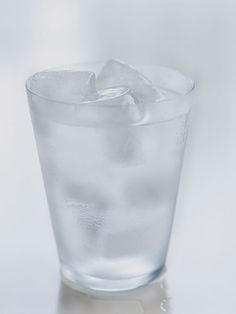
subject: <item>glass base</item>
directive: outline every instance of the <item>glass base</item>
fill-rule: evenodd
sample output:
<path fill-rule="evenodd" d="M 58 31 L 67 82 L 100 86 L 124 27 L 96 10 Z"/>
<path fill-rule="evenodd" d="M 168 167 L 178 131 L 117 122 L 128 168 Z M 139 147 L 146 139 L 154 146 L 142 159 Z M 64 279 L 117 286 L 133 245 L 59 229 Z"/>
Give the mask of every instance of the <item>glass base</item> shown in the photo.
<path fill-rule="evenodd" d="M 103 279 L 90 276 L 86 275 L 76 275 L 67 269 L 66 270 L 63 266 L 60 271 L 61 275 L 62 282 L 68 286 L 73 289 L 84 293 L 93 294 L 120 292 L 132 290 L 147 284 L 153 281 L 157 281 L 162 278 L 165 272 L 165 266 L 149 274 L 146 274 L 138 277 L 134 277 L 129 279 L 115 280 Z"/>

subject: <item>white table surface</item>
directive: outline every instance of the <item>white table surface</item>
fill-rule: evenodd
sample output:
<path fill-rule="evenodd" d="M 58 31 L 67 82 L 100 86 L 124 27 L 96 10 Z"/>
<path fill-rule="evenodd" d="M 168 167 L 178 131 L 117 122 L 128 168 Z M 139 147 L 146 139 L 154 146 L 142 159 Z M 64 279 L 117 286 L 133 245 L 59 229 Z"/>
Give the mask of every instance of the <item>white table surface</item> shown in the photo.
<path fill-rule="evenodd" d="M 236 195 L 235 191 L 236 179 L 236 148 L 235 139 L 236 129 L 235 64 L 236 46 L 233 40 L 235 25 L 233 1 L 228 1 L 227 5 L 221 1 L 192 1 L 192 8 L 187 0 L 177 1 L 151 1 L 148 18 L 142 35 L 146 44 L 153 45 L 153 53 L 149 58 L 154 62 L 178 67 L 194 77 L 197 82 L 192 122 L 187 145 L 175 219 L 168 256 L 166 275 L 158 282 L 143 289 L 104 300 L 79 294 L 62 285 L 59 278 L 58 263 L 33 134 L 24 89 L 24 80 L 31 73 L 46 67 L 82 61 L 102 54 L 101 50 L 90 50 L 93 44 L 98 48 L 98 42 L 87 40 L 92 36 L 86 15 L 91 8 L 82 1 L 56 1 L 52 0 L 36 2 L 26 0 L 20 1 L 0 1 L 1 8 L 0 13 L 1 26 L 0 91 L 1 98 L 0 115 L 0 179 L 1 197 L 0 216 L 0 314 L 70 314 L 74 313 L 119 314 L 159 313 L 184 314 L 232 314 L 236 312 Z M 160 45 L 152 44 L 152 37 L 144 37 L 154 25 L 158 25 L 155 35 Z M 103 13 L 94 10 L 94 19 L 98 24 Z M 139 58 L 147 58 L 147 51 L 142 50 Z M 135 27 L 129 26 L 130 35 L 135 34 Z M 89 28 L 82 32 L 80 27 L 88 24 Z M 174 37 L 177 41 L 163 40 Z M 150 13 L 155 9 L 156 17 Z M 209 10 L 213 4 L 216 10 Z M 159 27 L 163 25 L 163 34 Z M 173 4 L 175 11 L 171 10 Z"/>

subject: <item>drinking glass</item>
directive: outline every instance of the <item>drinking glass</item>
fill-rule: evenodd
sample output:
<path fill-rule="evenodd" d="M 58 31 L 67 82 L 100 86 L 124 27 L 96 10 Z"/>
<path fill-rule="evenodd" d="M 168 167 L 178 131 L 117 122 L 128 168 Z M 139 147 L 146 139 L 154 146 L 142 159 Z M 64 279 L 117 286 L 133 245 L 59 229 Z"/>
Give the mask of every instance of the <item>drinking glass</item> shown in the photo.
<path fill-rule="evenodd" d="M 142 113 L 138 121 L 136 115 L 119 104 L 112 104 L 108 101 L 102 104 L 93 100 L 86 102 L 77 102 L 68 98 L 62 101 L 54 97 L 46 96 L 39 90 L 44 83 L 44 71 L 31 76 L 26 82 L 26 87 L 31 116 L 54 233 L 59 257 L 62 280 L 68 285 L 78 290 L 114 291 L 129 290 L 148 283 L 159 275 L 165 264 L 172 225 L 187 133 L 192 94 L 194 83 L 191 79 L 172 69 L 156 66 L 144 66 L 138 65 L 137 69 L 149 78 L 160 92 L 161 97 L 155 101 L 144 101 L 137 110 Z M 55 71 L 91 71 L 97 74 L 102 66 L 98 63 L 61 67 Z M 54 91 L 55 95 L 63 90 L 59 89 Z M 49 82 L 47 87 L 49 91 L 51 87 Z"/>

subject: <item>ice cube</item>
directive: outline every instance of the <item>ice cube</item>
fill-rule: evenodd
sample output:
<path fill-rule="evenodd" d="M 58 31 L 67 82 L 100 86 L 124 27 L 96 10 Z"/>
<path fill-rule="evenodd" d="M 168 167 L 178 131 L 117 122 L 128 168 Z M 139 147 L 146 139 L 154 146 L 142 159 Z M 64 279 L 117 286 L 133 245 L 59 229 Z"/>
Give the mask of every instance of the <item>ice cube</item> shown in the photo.
<path fill-rule="evenodd" d="M 97 81 L 97 88 L 99 89 L 112 87 L 119 86 L 125 86 L 129 87 L 132 95 L 136 101 L 144 102 L 142 101 L 152 101 L 159 97 L 158 92 L 152 84 L 150 80 L 143 75 L 134 68 L 129 65 L 119 61 L 111 59 L 106 63 L 98 76 Z"/>
<path fill-rule="evenodd" d="M 91 100 L 87 100 L 80 103 L 76 108 L 77 123 L 81 125 L 90 126 L 115 126 L 128 125 L 139 122 L 143 119 L 143 114 L 142 106 L 135 103 L 134 98 L 131 96 L 129 88 L 120 86 L 121 87 L 116 87 L 101 89 L 97 91 L 97 95 Z"/>
<path fill-rule="evenodd" d="M 132 127 L 118 127 L 114 128 L 110 128 L 109 132 L 104 132 L 103 137 L 104 135 L 104 152 L 107 159 L 111 162 L 121 166 L 122 167 L 133 166 L 137 166 L 143 163 L 143 151 L 142 142 L 139 136 L 139 132 L 138 128 Z"/>
<path fill-rule="evenodd" d="M 108 229 L 104 236 L 103 255 L 107 258 L 115 259 L 129 256 L 131 259 L 141 252 L 146 254 L 152 251 L 151 243 L 153 243 L 153 239 L 157 239 L 157 241 L 161 239 L 161 235 L 157 230 L 157 225 L 156 221 L 150 218 L 148 220 L 144 213 L 143 217 L 139 217 L 143 219 L 137 223 L 138 218 L 137 215 L 132 215 L 126 214 L 125 216 L 116 217 L 116 223 L 112 224 L 112 230 Z M 163 249 L 161 242 L 157 250 L 161 254 Z M 124 217 L 126 221 L 130 221 L 135 222 L 132 226 L 124 222 Z M 123 227 L 118 226 L 118 221 L 122 226 Z"/>
<path fill-rule="evenodd" d="M 83 100 L 88 98 L 92 95 L 96 93 L 95 74 L 91 72 L 84 72 L 64 70 L 65 71 L 58 71 L 46 71 L 38 73 L 34 75 L 31 81 L 30 89 L 36 94 L 46 98 L 64 102 L 69 103 L 78 103 Z"/>
<path fill-rule="evenodd" d="M 108 216 L 108 210 L 110 206 L 110 200 L 108 196 L 104 194 L 103 187 L 101 189 L 101 185 L 95 185 L 91 182 L 85 180 L 81 183 L 76 180 L 69 182 L 68 181 L 63 190 L 64 198 L 57 210 L 58 223 L 60 226 L 63 233 L 65 229 L 65 234 L 63 236 L 64 240 L 68 242 L 64 244 L 70 249 L 71 254 L 78 254 L 80 259 L 91 258 L 95 255 L 97 255 L 100 250 L 101 241 Z M 79 239 L 79 242 L 70 240 L 72 239 Z M 66 226 L 70 226 L 70 230 L 66 230 Z"/>
<path fill-rule="evenodd" d="M 130 89 L 126 87 L 118 87 L 103 89 L 97 91 L 98 95 L 96 99 L 92 101 L 87 101 L 80 104 L 77 108 L 77 124 L 85 126 L 94 126 L 101 127 L 96 131 L 102 139 L 102 143 L 104 143 L 104 155 L 108 160 L 124 166 L 128 164 L 140 164 L 141 158 L 141 148 L 140 141 L 135 131 L 131 127 L 131 125 L 142 121 L 144 114 L 141 104 L 136 104 L 133 98 L 130 94 Z M 105 128 L 109 125 L 109 129 Z"/>

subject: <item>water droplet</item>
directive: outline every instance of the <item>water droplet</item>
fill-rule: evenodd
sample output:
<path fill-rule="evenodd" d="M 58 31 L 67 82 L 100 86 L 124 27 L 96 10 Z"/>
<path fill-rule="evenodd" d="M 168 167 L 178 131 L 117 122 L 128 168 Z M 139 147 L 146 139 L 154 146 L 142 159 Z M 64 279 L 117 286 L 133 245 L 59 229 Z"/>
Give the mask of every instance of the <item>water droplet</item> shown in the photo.
<path fill-rule="evenodd" d="M 164 298 L 161 302 L 160 305 L 160 309 L 164 312 L 166 313 L 168 310 L 168 308 L 170 297 L 166 297 L 168 298 Z"/>

